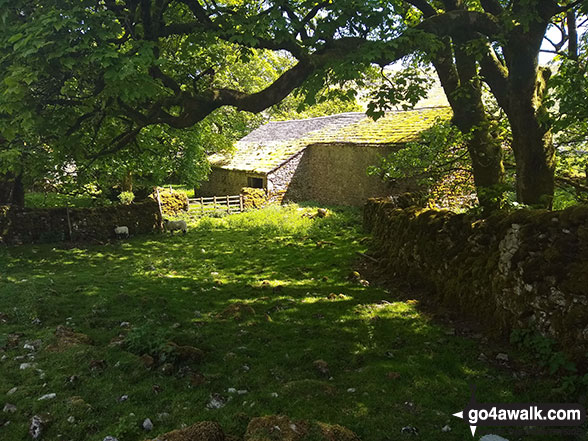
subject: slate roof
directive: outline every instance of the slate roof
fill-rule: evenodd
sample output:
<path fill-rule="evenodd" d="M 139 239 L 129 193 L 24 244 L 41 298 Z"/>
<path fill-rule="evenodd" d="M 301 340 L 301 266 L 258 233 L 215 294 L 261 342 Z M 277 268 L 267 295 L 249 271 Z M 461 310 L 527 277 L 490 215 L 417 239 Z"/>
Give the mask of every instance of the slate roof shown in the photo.
<path fill-rule="evenodd" d="M 432 126 L 437 119 L 447 119 L 452 115 L 449 107 L 437 107 L 416 109 L 408 111 L 391 111 L 375 122 L 363 113 L 349 113 L 298 120 L 270 122 L 252 132 L 236 143 L 234 152 L 230 154 L 214 154 L 209 157 L 210 165 L 224 169 L 246 171 L 259 174 L 266 174 L 274 170 L 310 145 L 319 144 L 351 144 L 377 146 L 400 144 L 416 140 L 420 132 Z"/>

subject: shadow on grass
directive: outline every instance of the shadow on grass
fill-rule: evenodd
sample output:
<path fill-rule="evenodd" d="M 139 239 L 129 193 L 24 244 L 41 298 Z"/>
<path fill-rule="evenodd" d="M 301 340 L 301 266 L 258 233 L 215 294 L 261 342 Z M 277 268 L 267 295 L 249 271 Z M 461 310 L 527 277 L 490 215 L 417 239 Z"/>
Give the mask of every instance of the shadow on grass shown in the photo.
<path fill-rule="evenodd" d="M 0 311 L 6 323 L 0 323 L 2 333 L 23 333 L 20 346 L 8 349 L 9 359 L 0 366 L 7 389 L 17 384 L 21 390 L 12 400 L 24 411 L 15 416 L 11 425 L 0 428 L 12 440 L 26 431 L 31 413 L 51 412 L 53 421 L 46 436 L 64 434 L 79 440 L 115 435 L 131 441 L 145 438 L 139 424 L 147 416 L 155 421 L 157 433 L 202 420 L 218 420 L 229 433 L 242 435 L 248 420 L 254 416 L 283 413 L 295 418 L 315 419 L 347 426 L 367 441 L 399 439 L 402 426 L 418 426 L 423 439 L 461 440 L 469 434 L 467 427 L 450 415 L 463 407 L 469 397 L 469 383 L 475 383 L 482 401 L 532 401 L 534 391 L 530 385 L 515 384 L 509 372 L 496 371 L 476 360 L 480 351 L 472 341 L 446 335 L 418 312 L 413 304 L 394 301 L 394 293 L 360 286 L 347 280 L 361 236 L 349 223 L 327 221 L 301 235 L 273 235 L 258 229 L 191 230 L 186 236 L 136 238 L 124 243 L 68 250 L 43 246 L 5 250 L 0 258 L 4 268 L 0 281 Z M 204 349 L 205 362 L 169 376 L 145 367 L 139 357 L 120 347 L 108 346 L 113 337 L 130 332 L 120 322 L 129 322 L 130 330 L 139 330 L 146 346 L 161 338 Z M 62 352 L 39 351 L 34 360 L 45 374 L 19 369 L 23 341 L 41 338 L 44 347 L 54 341 L 53 330 L 62 323 L 89 335 L 96 343 L 91 346 L 75 346 Z M 226 405 L 218 409 L 206 408 L 212 394 L 219 394 Z M 38 402 L 35 398 L 49 391 L 58 393 L 59 400 Z M 81 397 L 92 409 L 72 407 L 71 396 Z M 247 305 L 248 315 L 231 317 L 235 305 Z M 105 368 L 98 371 L 89 368 L 91 360 L 105 360 Z M 189 374 L 197 370 L 206 381 L 195 386 Z M 313 363 L 320 359 L 329 367 L 320 371 Z M 72 386 L 65 380 L 76 375 L 80 382 Z M 440 432 L 447 423 L 453 427 L 452 432 Z M 125 393 L 130 399 L 122 402 L 116 400 Z M 239 394 L 229 392 L 229 387 L 246 392 Z M 75 414 L 76 425 L 66 421 Z M 41 324 L 31 325 L 32 319 L 39 319 Z M 157 414 L 169 414 L 158 421 Z"/>

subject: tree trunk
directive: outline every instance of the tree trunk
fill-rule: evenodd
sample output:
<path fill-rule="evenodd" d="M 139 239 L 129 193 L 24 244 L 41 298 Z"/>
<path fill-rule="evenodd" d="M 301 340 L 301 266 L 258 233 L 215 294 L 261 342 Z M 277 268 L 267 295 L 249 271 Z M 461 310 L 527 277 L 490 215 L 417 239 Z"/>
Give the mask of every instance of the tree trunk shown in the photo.
<path fill-rule="evenodd" d="M 0 176 L 0 205 L 13 205 L 23 207 L 25 202 L 24 197 L 25 196 L 24 187 L 22 180 L 22 174 L 15 176 L 10 173 Z"/>
<path fill-rule="evenodd" d="M 500 204 L 504 174 L 501 145 L 491 134 L 491 123 L 487 118 L 482 99 L 481 85 L 478 76 L 477 62 L 461 48 L 458 42 L 454 43 L 454 50 L 455 58 L 451 56 L 452 52 L 448 40 L 444 51 L 439 53 L 434 62 L 438 75 L 454 114 L 453 122 L 463 134 L 472 136 L 468 143 L 468 151 L 471 159 L 475 185 L 479 204 L 486 212 L 499 208 Z"/>
<path fill-rule="evenodd" d="M 13 185 L 12 198 L 12 204 L 19 207 L 24 207 L 25 203 L 25 196 L 24 185 L 22 179 L 23 175 L 21 173 L 15 177 Z"/>
<path fill-rule="evenodd" d="M 12 197 L 14 185 L 13 184 L 13 177 L 9 175 L 0 175 L 0 205 L 7 205 L 12 203 Z"/>
<path fill-rule="evenodd" d="M 512 112 L 509 116 L 513 136 L 512 145 L 516 163 L 517 199 L 524 204 L 541 206 L 547 208 L 552 208 L 554 189 L 555 151 L 550 131 L 541 126 L 535 114 L 527 109 L 527 113 L 521 110 Z"/>
<path fill-rule="evenodd" d="M 508 81 L 508 95 L 505 108 L 512 130 L 512 147 L 516 161 L 517 201 L 529 205 L 538 206 L 550 209 L 552 207 L 554 192 L 555 153 L 548 115 L 544 108 L 543 103 L 547 88 L 546 84 L 551 73 L 549 69 L 538 67 L 538 56 L 541 43 L 547 24 L 539 22 L 530 26 L 528 31 L 517 30 L 510 36 L 506 57 L 509 72 Z"/>

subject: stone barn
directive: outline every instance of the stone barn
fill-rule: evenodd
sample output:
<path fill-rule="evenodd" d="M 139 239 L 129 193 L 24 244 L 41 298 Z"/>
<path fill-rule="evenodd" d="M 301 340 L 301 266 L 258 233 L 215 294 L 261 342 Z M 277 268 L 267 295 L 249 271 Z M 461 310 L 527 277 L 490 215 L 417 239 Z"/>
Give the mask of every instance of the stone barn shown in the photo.
<path fill-rule="evenodd" d="M 207 197 L 239 194 L 243 187 L 261 188 L 283 200 L 296 202 L 313 201 L 324 204 L 343 205 L 362 205 L 369 197 L 379 197 L 411 190 L 410 184 L 397 184 L 393 187 L 374 176 L 368 176 L 366 171 L 369 166 L 378 164 L 381 157 L 401 148 L 407 142 L 416 140 L 420 132 L 432 126 L 437 119 L 448 119 L 452 113 L 448 107 L 431 107 L 404 111 L 391 111 L 375 122 L 362 113 L 349 113 L 298 120 L 270 122 L 255 130 L 236 143 L 234 151 L 229 154 L 214 154 L 209 157 L 212 168 L 208 180 L 195 190 L 196 195 Z"/>

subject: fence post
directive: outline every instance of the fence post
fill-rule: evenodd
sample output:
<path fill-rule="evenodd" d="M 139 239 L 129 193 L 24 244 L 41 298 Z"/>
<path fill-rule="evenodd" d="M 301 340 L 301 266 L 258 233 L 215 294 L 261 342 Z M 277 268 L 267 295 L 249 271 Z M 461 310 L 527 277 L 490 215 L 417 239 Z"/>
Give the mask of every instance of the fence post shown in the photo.
<path fill-rule="evenodd" d="M 229 195 L 227 195 L 226 198 L 227 211 L 230 215 L 230 206 Z"/>
<path fill-rule="evenodd" d="M 73 240 L 72 239 L 72 227 L 70 218 L 69 207 L 70 206 L 66 205 L 66 213 L 68 228 L 69 237 L 69 241 Z"/>
<path fill-rule="evenodd" d="M 156 191 L 158 206 L 159 208 L 160 220 L 159 224 L 160 232 L 163 228 L 163 216 L 162 207 L 159 189 L 160 188 L 156 187 Z"/>
<path fill-rule="evenodd" d="M 240 212 L 243 212 L 244 210 L 244 201 L 243 194 L 240 194 L 239 196 L 239 200 Z"/>

